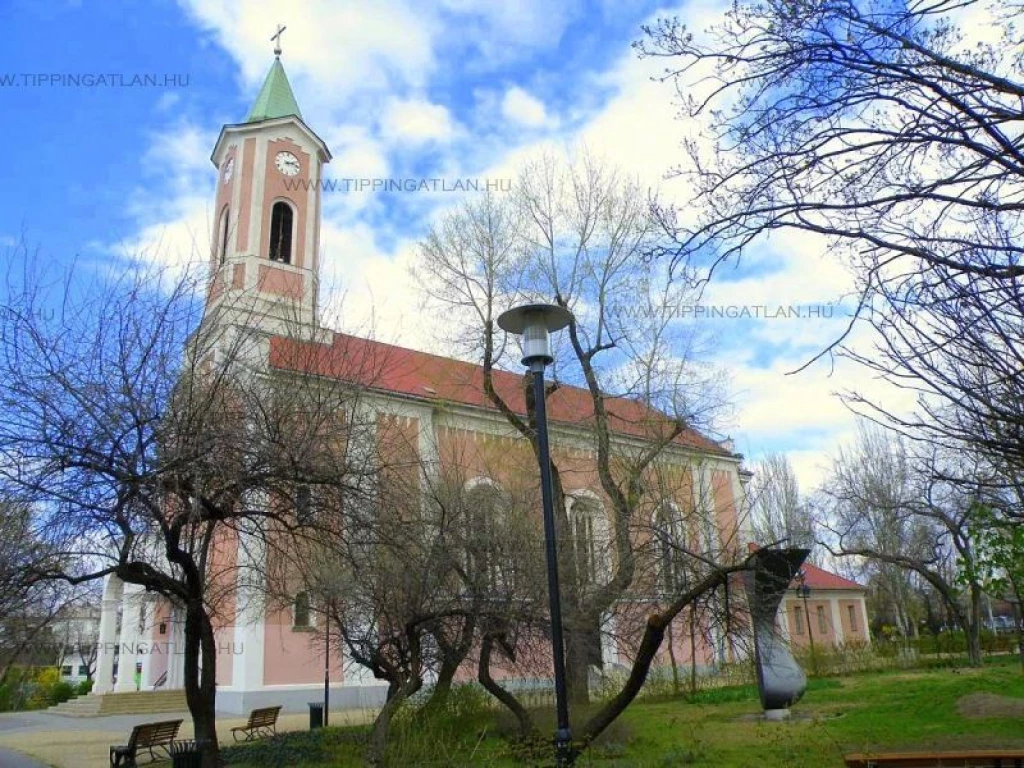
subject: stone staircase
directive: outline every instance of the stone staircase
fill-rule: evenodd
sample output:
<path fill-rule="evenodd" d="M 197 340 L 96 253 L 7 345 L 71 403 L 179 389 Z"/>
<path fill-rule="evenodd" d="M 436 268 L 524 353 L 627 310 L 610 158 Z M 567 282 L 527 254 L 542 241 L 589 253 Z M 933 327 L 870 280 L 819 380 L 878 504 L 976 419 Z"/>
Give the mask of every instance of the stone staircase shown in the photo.
<path fill-rule="evenodd" d="M 72 717 L 90 717 L 125 714 L 141 714 L 179 712 L 187 712 L 187 707 L 184 690 L 161 690 L 155 691 L 127 692 L 99 694 L 90 694 L 72 699 L 48 709 L 51 713 Z"/>

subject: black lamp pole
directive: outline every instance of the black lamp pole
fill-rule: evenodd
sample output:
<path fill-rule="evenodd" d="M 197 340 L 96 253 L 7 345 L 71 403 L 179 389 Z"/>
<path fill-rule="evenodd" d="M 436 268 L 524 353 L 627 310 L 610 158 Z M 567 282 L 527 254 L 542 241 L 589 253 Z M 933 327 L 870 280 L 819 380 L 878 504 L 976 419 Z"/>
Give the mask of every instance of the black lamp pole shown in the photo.
<path fill-rule="evenodd" d="M 557 717 L 557 730 L 555 735 L 556 755 L 556 766 L 571 766 L 570 746 L 571 740 L 567 698 L 564 647 L 553 500 L 544 382 L 544 363 L 534 362 L 529 366 L 532 373 L 536 405 L 539 459 L 541 479 L 551 624 Z"/>
<path fill-rule="evenodd" d="M 330 673 L 330 649 L 329 634 L 330 614 L 326 612 L 324 614 L 325 659 L 324 672 L 324 703 L 323 724 L 326 728 L 329 718 L 329 695 Z"/>
<path fill-rule="evenodd" d="M 801 570 L 799 577 L 801 583 L 797 589 L 799 595 L 802 599 L 804 606 L 804 611 L 806 618 L 812 663 L 812 669 L 817 677 L 818 671 L 817 666 L 817 660 L 814 642 L 811 618 L 809 611 L 808 600 L 811 590 L 810 586 L 806 584 L 806 574 Z"/>
<path fill-rule="evenodd" d="M 544 373 L 546 365 L 553 361 L 548 346 L 548 333 L 565 327 L 571 319 L 570 313 L 563 308 L 552 305 L 529 305 L 504 312 L 497 322 L 505 331 L 523 335 L 523 364 L 528 366 L 533 378 L 533 387 L 536 413 L 538 454 L 540 472 L 546 552 L 557 722 L 555 735 L 556 765 L 560 767 L 571 766 L 573 762 L 566 684 L 565 658 L 562 621 L 554 508 L 546 407 Z"/>

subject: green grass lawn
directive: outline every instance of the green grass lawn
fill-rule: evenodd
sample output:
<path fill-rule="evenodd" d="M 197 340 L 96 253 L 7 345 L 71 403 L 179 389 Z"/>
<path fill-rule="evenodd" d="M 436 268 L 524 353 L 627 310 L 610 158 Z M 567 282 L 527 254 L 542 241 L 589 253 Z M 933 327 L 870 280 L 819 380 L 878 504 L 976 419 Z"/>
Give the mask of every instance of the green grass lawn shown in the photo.
<path fill-rule="evenodd" d="M 1024 700 L 1024 676 L 1014 659 L 1004 659 L 981 670 L 943 670 L 876 673 L 837 679 L 814 680 L 789 722 L 771 723 L 760 721 L 756 690 L 752 687 L 717 689 L 689 697 L 635 702 L 606 737 L 578 760 L 577 765 L 610 768 L 670 766 L 715 766 L 719 768 L 823 768 L 843 766 L 843 753 L 862 751 L 1012 747 L 1024 748 L 1024 718 L 1007 716 L 965 717 L 958 712 L 958 701 L 968 694 L 987 693 Z M 390 764 L 397 766 L 517 766 L 538 764 L 535 759 L 516 759 L 510 745 L 496 733 L 502 728 L 490 714 L 477 711 L 427 726 L 412 720 L 400 726 Z M 267 768 L 271 766 L 361 766 L 363 729 L 331 729 L 317 733 L 299 734 L 227 754 L 233 765 Z"/>

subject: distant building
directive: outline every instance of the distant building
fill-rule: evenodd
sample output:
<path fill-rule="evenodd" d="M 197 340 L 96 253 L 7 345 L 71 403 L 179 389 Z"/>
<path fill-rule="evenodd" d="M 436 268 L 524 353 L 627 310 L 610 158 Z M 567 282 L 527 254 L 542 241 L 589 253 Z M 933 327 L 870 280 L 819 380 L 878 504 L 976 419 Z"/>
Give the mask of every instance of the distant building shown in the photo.
<path fill-rule="evenodd" d="M 812 641 L 819 647 L 870 644 L 870 629 L 866 602 L 867 587 L 810 564 L 804 564 L 801 575 L 794 579 L 780 607 L 779 619 L 784 635 L 797 647 L 809 646 Z M 808 587 L 806 596 L 801 595 L 801 587 Z"/>
<path fill-rule="evenodd" d="M 93 678 L 96 667 L 101 613 L 98 606 L 86 605 L 71 605 L 61 609 L 51 623 L 51 630 L 56 656 L 55 663 L 60 669 L 61 679 L 75 684 Z"/>

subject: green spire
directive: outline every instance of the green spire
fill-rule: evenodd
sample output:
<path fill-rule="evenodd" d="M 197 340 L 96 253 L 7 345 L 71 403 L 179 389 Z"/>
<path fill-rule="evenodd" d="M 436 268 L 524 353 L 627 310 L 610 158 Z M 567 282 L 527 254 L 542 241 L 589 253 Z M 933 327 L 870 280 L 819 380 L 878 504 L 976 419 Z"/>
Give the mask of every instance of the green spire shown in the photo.
<path fill-rule="evenodd" d="M 301 114 L 283 67 L 279 58 L 275 58 L 257 98 L 245 122 L 254 122 L 293 115 L 301 119 Z"/>

